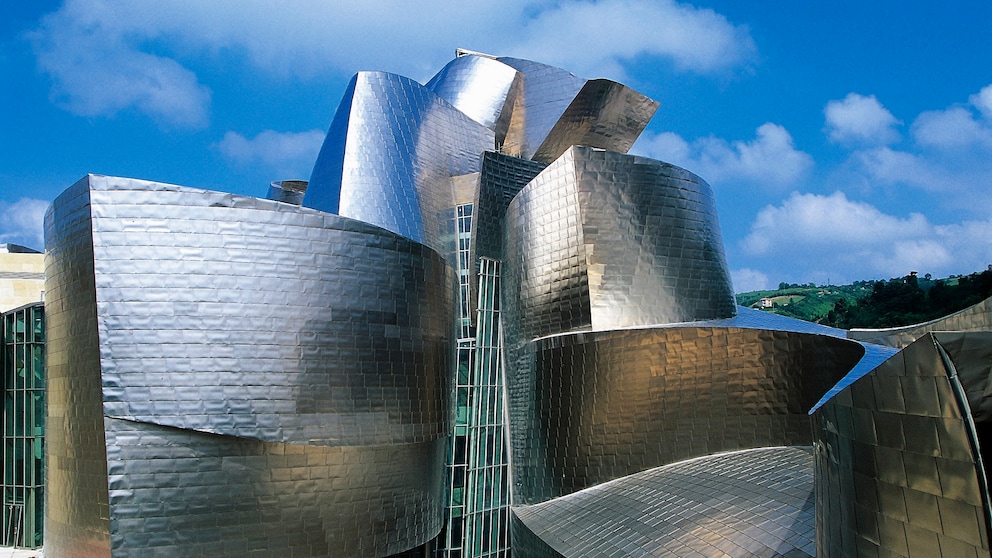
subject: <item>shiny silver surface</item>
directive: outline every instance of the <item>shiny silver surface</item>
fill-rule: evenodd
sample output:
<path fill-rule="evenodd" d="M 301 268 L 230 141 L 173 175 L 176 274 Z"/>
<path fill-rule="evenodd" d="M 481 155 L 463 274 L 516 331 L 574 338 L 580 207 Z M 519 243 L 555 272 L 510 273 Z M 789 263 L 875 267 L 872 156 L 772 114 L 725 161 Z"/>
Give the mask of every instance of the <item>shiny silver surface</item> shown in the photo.
<path fill-rule="evenodd" d="M 623 153 L 627 152 L 647 125 L 657 110 L 659 103 L 621 84 L 606 79 L 597 79 L 586 82 L 532 156 L 534 160 L 550 163 L 556 159 L 570 147 L 574 145 L 593 147 Z"/>
<path fill-rule="evenodd" d="M 440 530 L 444 448 L 449 425 L 448 376 L 453 348 L 454 270 L 434 251 L 375 226 L 287 204 L 134 180 L 89 176 L 57 199 L 46 221 L 51 302 L 51 460 L 48 556 L 75 556 L 90 544 L 93 555 L 130 556 L 255 555 L 265 556 L 388 555 L 424 544 Z"/>
<path fill-rule="evenodd" d="M 281 182 L 270 201 L 127 179 L 89 176 L 58 197 L 46 218 L 49 411 L 46 556 L 415 556 L 434 543 L 437 557 L 637 555 L 812 555 L 812 493 L 816 493 L 817 551 L 826 556 L 988 556 L 989 502 L 981 446 L 992 441 L 992 398 L 985 395 L 992 359 L 992 333 L 934 333 L 905 350 L 853 341 L 845 331 L 735 307 L 711 189 L 699 176 L 669 164 L 625 154 L 658 105 L 616 82 L 580 79 L 563 70 L 525 60 L 462 53 L 425 86 L 391 73 L 361 72 L 351 81 L 328 131 L 300 208 Z M 979 309 L 938 325 L 986 329 L 988 310 Z"/>
<path fill-rule="evenodd" d="M 523 75 L 522 90 L 515 96 L 515 103 L 501 151 L 510 155 L 530 159 L 551 131 L 562 115 L 582 88 L 586 81 L 562 69 L 537 62 L 507 57 L 497 57 L 498 61 L 515 69 Z"/>
<path fill-rule="evenodd" d="M 270 187 L 266 198 L 272 200 L 295 205 L 301 205 L 305 195 L 308 186 L 308 182 L 303 180 L 286 180 L 282 181 L 275 181 L 270 183 Z"/>
<path fill-rule="evenodd" d="M 813 496 L 813 459 L 809 448 L 788 447 L 751 450 L 704 457 L 642 472 L 541 504 L 513 508 L 513 533 L 516 556 L 595 557 L 636 556 L 749 556 L 798 558 L 815 556 L 815 518 Z"/>
<path fill-rule="evenodd" d="M 506 214 L 505 257 L 512 264 L 505 275 L 506 315 L 510 344 L 569 331 L 594 330 L 729 317 L 737 311 L 726 263 L 712 191 L 703 180 L 677 167 L 648 159 L 583 147 L 573 147 L 531 181 L 512 201 Z"/>
<path fill-rule="evenodd" d="M 786 445 L 807 445 L 812 442 L 808 408 L 863 357 L 864 349 L 854 342 L 831 337 L 779 331 L 684 326 L 573 333 L 541 338 L 518 350 L 508 363 L 507 384 L 514 505 L 536 504 L 654 467 L 724 451 Z"/>
<path fill-rule="evenodd" d="M 46 255 L 45 259 L 47 336 L 46 351 L 47 408 L 46 431 L 45 551 L 51 556 L 90 558 L 111 556 L 109 497 L 106 442 L 102 404 L 101 350 L 98 332 L 89 182 L 88 176 L 63 192 L 50 206 L 45 217 Z"/>
<path fill-rule="evenodd" d="M 521 87 L 514 82 L 524 79 L 513 68 L 494 59 L 476 55 L 463 55 L 452 60 L 426 84 L 427 88 L 475 121 L 494 131 L 501 130 L 496 141 L 500 144 L 500 137 L 504 137 L 516 95 Z"/>
<path fill-rule="evenodd" d="M 977 431 L 957 368 L 959 363 L 966 376 L 975 372 L 976 364 L 988 371 L 989 333 L 962 343 L 961 333 L 925 334 L 901 352 L 829 399 L 813 415 L 816 461 L 816 512 L 818 557 L 868 555 L 946 557 L 989 556 L 989 492 L 980 449 L 981 430 Z"/>
<path fill-rule="evenodd" d="M 453 198 L 451 177 L 478 172 L 482 152 L 494 148 L 494 132 L 465 115 L 425 87 L 405 77 L 381 72 L 360 72 L 353 79 L 331 125 L 315 164 L 303 205 L 376 225 L 426 245 L 454 261 Z"/>

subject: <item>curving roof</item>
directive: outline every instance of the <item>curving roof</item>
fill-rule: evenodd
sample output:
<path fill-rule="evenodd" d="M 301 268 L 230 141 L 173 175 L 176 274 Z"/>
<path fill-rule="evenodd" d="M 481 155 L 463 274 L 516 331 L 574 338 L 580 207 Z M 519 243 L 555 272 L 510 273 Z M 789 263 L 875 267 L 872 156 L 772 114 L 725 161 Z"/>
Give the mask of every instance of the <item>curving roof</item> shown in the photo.
<path fill-rule="evenodd" d="M 799 558 L 816 556 L 815 529 L 815 508 L 813 496 L 813 456 L 810 448 L 774 447 L 712 455 L 645 471 L 540 504 L 513 507 L 514 550 L 528 556 L 581 557 L 618 556 L 754 556 Z"/>

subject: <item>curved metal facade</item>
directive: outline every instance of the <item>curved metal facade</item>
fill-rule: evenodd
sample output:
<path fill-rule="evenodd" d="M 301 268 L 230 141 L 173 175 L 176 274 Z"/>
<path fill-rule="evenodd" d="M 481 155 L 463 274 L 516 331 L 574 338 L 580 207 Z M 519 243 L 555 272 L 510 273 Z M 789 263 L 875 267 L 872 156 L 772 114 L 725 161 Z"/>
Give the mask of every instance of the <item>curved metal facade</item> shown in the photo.
<path fill-rule="evenodd" d="M 851 340 L 846 332 L 735 307 L 712 191 L 702 178 L 670 164 L 626 154 L 659 104 L 608 79 L 586 81 L 561 69 L 530 61 L 461 53 L 426 85 L 386 72 L 361 72 L 348 84 L 305 190 L 280 182 L 269 201 L 135 180 L 89 176 L 59 196 L 46 217 L 48 444 L 46 556 L 421 556 L 436 537 L 436 558 L 508 557 L 507 525 L 511 525 L 514 557 L 649 554 L 812 555 L 813 489 L 819 555 L 989 556 L 990 510 L 982 446 L 992 444 L 992 398 L 987 396 L 992 333 L 932 334 L 903 351 Z M 986 306 L 926 327 L 988 327 Z"/>
<path fill-rule="evenodd" d="M 475 55 L 464 55 L 456 58 L 450 62 L 425 85 L 428 89 L 477 122 L 492 130 L 502 132 L 497 134 L 496 144 L 500 144 L 509 124 L 508 119 L 519 91 L 522 78 L 513 68 L 494 59 Z"/>
<path fill-rule="evenodd" d="M 736 307 L 723 250 L 712 191 L 705 182 L 688 172 L 668 164 L 637 157 L 583 147 L 572 147 L 517 194 L 506 213 L 505 256 L 510 265 L 506 281 L 506 313 L 511 343 L 570 331 L 598 330 L 729 317 L 735 315 Z"/>
<path fill-rule="evenodd" d="M 454 271 L 436 252 L 372 225 L 280 203 L 140 181 L 91 176 L 57 198 L 47 220 L 54 366 L 51 390 L 54 448 L 48 495 L 50 506 L 47 556 L 76 556 L 91 543 L 91 555 L 187 556 L 218 553 L 229 555 L 389 555 L 428 542 L 441 527 L 443 454 L 448 427 L 448 374 L 453 348 Z"/>
<path fill-rule="evenodd" d="M 780 331 L 727 328 L 679 327 L 634 329 L 560 335 L 537 340 L 521 350 L 507 374 L 515 505 L 536 504 L 654 467 L 723 451 L 784 445 L 809 445 L 812 440 L 807 409 L 863 357 L 864 351 L 859 345 L 839 338 Z"/>
<path fill-rule="evenodd" d="M 626 154 L 653 116 L 658 107 L 659 103 L 619 83 L 604 79 L 594 79 L 586 82 L 555 124 L 533 155 L 534 160 L 549 163 L 555 160 L 573 145 L 589 146 Z"/>
<path fill-rule="evenodd" d="M 359 72 L 353 80 L 329 130 L 312 173 L 303 205 L 376 225 L 426 245 L 450 258 L 454 258 L 453 201 L 451 177 L 478 172 L 482 151 L 494 149 L 494 132 L 470 118 L 422 85 L 402 76 L 381 72 Z"/>
<path fill-rule="evenodd" d="M 506 136 L 500 151 L 530 160 L 587 81 L 559 68 L 533 61 L 499 56 L 498 61 L 515 69 L 523 75 L 523 89 L 518 93 Z"/>
<path fill-rule="evenodd" d="M 969 397 L 962 385 L 979 376 L 987 382 L 992 333 L 977 334 L 952 333 L 927 334 L 823 404 L 813 415 L 816 454 L 817 552 L 823 557 L 881 554 L 906 557 L 940 557 L 989 556 L 990 513 L 988 484 L 981 447 L 983 429 L 987 433 L 988 419 L 974 421 L 971 407 L 984 398 L 978 394 Z"/>
<path fill-rule="evenodd" d="M 935 331 L 992 331 L 992 297 L 970 307 L 950 315 L 927 322 L 903 327 L 882 329 L 851 329 L 848 334 L 851 339 L 894 347 L 901 348 L 905 347 L 927 333 Z"/>

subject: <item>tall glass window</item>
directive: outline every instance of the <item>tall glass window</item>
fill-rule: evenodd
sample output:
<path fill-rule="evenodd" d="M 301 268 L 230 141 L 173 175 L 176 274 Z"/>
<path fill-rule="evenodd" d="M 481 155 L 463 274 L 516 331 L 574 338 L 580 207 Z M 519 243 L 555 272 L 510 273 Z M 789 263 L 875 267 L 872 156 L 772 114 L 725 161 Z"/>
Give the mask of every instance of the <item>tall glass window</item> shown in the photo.
<path fill-rule="evenodd" d="M 4 386 L 4 434 L 3 453 L 4 461 L 3 492 L 3 545 L 30 548 L 41 547 L 43 538 L 45 393 L 44 356 L 45 329 L 43 304 L 38 303 L 13 310 L 3 315 L 3 342 L 2 351 Z"/>
<path fill-rule="evenodd" d="M 501 558 L 509 555 L 508 524 L 508 490 L 504 435 L 502 346 L 500 338 L 499 261 L 487 258 L 479 258 L 479 281 L 478 312 L 474 368 L 470 390 L 471 407 L 468 425 L 468 459 L 466 480 L 465 535 L 465 556 Z"/>
<path fill-rule="evenodd" d="M 445 558 L 504 558 L 509 556 L 508 521 L 508 490 L 504 436 L 501 345 L 499 327 L 499 261 L 481 257 L 478 262 L 478 300 L 470 300 L 470 276 L 477 270 L 470 253 L 473 207 L 471 203 L 456 207 L 458 239 L 459 315 L 458 366 L 455 382 L 455 430 L 451 438 L 448 462 L 448 484 L 447 523 L 437 555 Z M 476 315 L 476 328 L 472 326 L 472 314 Z"/>
<path fill-rule="evenodd" d="M 439 548 L 438 555 L 444 558 L 459 558 L 472 555 L 464 552 L 466 498 L 466 479 L 468 463 L 468 427 L 472 405 L 470 392 L 475 356 L 475 338 L 471 319 L 474 306 L 470 296 L 470 275 L 473 271 L 470 252 L 473 204 L 464 204 L 456 207 L 456 221 L 458 257 L 459 299 L 457 362 L 454 403 L 455 429 L 451 437 L 447 465 L 448 490 L 446 527 Z"/>

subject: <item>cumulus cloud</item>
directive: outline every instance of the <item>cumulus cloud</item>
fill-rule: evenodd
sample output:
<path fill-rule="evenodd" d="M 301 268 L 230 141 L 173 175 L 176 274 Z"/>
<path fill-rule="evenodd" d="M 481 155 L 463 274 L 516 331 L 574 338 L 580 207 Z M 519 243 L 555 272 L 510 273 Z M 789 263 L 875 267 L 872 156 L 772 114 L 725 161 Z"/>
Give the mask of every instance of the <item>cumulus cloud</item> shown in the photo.
<path fill-rule="evenodd" d="M 969 102 L 978 109 L 985 118 L 992 121 L 992 85 L 988 85 L 975 94 L 969 97 Z"/>
<path fill-rule="evenodd" d="M 764 290 L 771 290 L 772 284 L 767 275 L 759 271 L 748 268 L 743 268 L 730 271 L 735 292 L 740 293 Z"/>
<path fill-rule="evenodd" d="M 0 243 L 14 243 L 37 249 L 44 248 L 44 215 L 50 202 L 28 198 L 22 198 L 14 203 L 7 203 L 0 201 Z"/>
<path fill-rule="evenodd" d="M 784 127 L 773 123 L 765 123 L 757 128 L 755 138 L 749 141 L 730 141 L 713 137 L 700 138 L 689 143 L 675 133 L 667 132 L 656 135 L 645 134 L 635 145 L 632 152 L 659 159 L 690 169 L 712 184 L 727 184 L 744 183 L 756 185 L 770 191 L 782 191 L 794 185 L 814 164 L 810 155 L 795 148 L 792 137 Z"/>
<path fill-rule="evenodd" d="M 734 25 L 724 16 L 712 10 L 699 8 L 669 0 L 601 0 L 554 3 L 539 12 L 537 16 L 526 24 L 516 53 L 568 68 L 589 77 L 623 77 L 623 62 L 644 55 L 670 59 L 678 69 L 701 73 L 716 73 L 751 64 L 756 58 L 757 49 L 746 26 Z"/>
<path fill-rule="evenodd" d="M 53 84 L 52 97 L 55 102 L 72 113 L 83 116 L 110 116 L 125 108 L 135 107 L 167 127 L 197 128 L 207 124 L 210 90 L 199 83 L 195 74 L 169 58 L 138 50 L 133 45 L 132 30 L 114 15 L 116 11 L 97 2 L 69 1 L 59 11 L 43 17 L 39 28 L 28 35 L 34 47 L 39 68 L 50 76 Z"/>
<path fill-rule="evenodd" d="M 962 106 L 956 106 L 940 111 L 929 111 L 920 114 L 914 122 L 911 129 L 914 140 L 921 146 L 950 150 L 977 147 L 992 148 L 992 127 L 989 123 L 978 120 L 972 111 Z M 982 103 L 982 98 L 977 100 Z"/>
<path fill-rule="evenodd" d="M 895 150 L 888 147 L 880 147 L 871 149 L 857 151 L 852 154 L 852 160 L 860 170 L 866 174 L 872 180 L 881 184 L 901 184 L 910 185 L 928 191 L 936 193 L 946 190 L 946 186 L 949 176 L 938 166 L 934 165 L 923 156 L 906 151 Z"/>
<path fill-rule="evenodd" d="M 460 47 L 503 55 L 517 55 L 560 64 L 587 77 L 623 78 L 623 63 L 644 55 L 671 60 L 677 68 L 697 73 L 720 73 L 750 64 L 757 54 L 747 27 L 735 25 L 716 12 L 668 0 L 528 1 L 436 0 L 429 10 L 419 3 L 378 0 L 327 3 L 316 0 L 302 0 L 290 7 L 262 0 L 216 0 L 209 2 L 112 2 L 108 0 L 67 0 L 59 10 L 44 17 L 37 29 L 29 34 L 41 70 L 52 78 L 54 100 L 73 113 L 86 116 L 108 116 L 126 108 L 137 108 L 169 126 L 188 127 L 204 126 L 209 114 L 210 91 L 191 69 L 206 57 L 236 56 L 273 75 L 302 77 L 376 69 L 399 73 L 424 81 Z"/>
<path fill-rule="evenodd" d="M 325 133 L 320 130 L 311 130 L 303 132 L 278 132 L 271 130 L 266 130 L 249 139 L 233 131 L 228 131 L 216 147 L 229 162 L 237 165 L 256 164 L 261 165 L 276 173 L 278 179 L 307 178 L 319 151 Z"/>
<path fill-rule="evenodd" d="M 828 196 L 794 193 L 779 206 L 767 206 L 759 212 L 741 246 L 754 264 L 761 262 L 807 277 L 859 278 L 900 276 L 914 270 L 939 275 L 984 269 L 992 259 L 992 245 L 974 240 L 991 238 L 992 220 L 972 221 L 946 225 L 935 225 L 920 213 L 912 213 L 905 217 L 890 215 L 867 203 L 849 200 L 843 192 L 836 192 Z"/>
<path fill-rule="evenodd" d="M 830 140 L 839 143 L 887 144 L 899 141 L 900 135 L 894 128 L 901 123 L 880 103 L 874 95 L 866 96 L 851 92 L 842 100 L 833 100 L 828 102 L 824 110 L 826 127 Z"/>
<path fill-rule="evenodd" d="M 944 109 L 921 112 L 914 120 L 910 128 L 911 144 L 905 144 L 899 149 L 884 145 L 862 145 L 852 151 L 843 170 L 852 173 L 849 178 L 869 187 L 882 187 L 893 193 L 904 187 L 916 188 L 933 195 L 933 203 L 940 208 L 966 212 L 976 216 L 987 215 L 992 204 L 992 138 L 992 121 L 986 114 L 992 105 L 992 84 L 969 97 L 968 104 L 956 104 Z"/>

